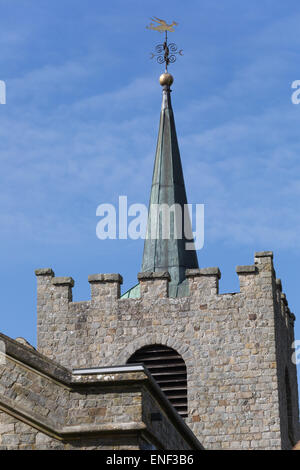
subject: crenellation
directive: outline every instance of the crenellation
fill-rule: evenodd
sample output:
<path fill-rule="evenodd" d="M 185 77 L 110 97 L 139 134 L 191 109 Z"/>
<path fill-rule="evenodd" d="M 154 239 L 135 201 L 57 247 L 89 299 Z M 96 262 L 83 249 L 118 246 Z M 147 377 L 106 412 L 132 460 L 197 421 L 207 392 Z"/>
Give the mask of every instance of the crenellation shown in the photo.
<path fill-rule="evenodd" d="M 52 283 L 54 287 L 53 295 L 54 307 L 55 310 L 60 309 L 68 309 L 68 303 L 71 302 L 73 298 L 72 293 L 72 289 L 74 285 L 74 280 L 70 277 L 52 277 Z"/>
<path fill-rule="evenodd" d="M 294 326 L 294 322 L 296 321 L 296 317 L 289 309 L 289 313 L 290 323 L 293 328 Z"/>
<path fill-rule="evenodd" d="M 281 297 L 282 303 L 286 306 L 288 306 L 288 302 L 286 296 L 286 294 L 282 293 L 281 292 Z"/>
<path fill-rule="evenodd" d="M 274 283 L 276 279 L 276 275 L 273 264 L 273 252 L 269 251 L 265 251 L 263 252 L 256 252 L 254 258 L 255 264 L 257 267 L 261 276 L 268 278 L 270 276 L 274 281 Z"/>
<path fill-rule="evenodd" d="M 282 283 L 281 279 L 276 279 L 275 284 L 276 282 L 276 287 L 281 293 L 282 291 Z"/>
<path fill-rule="evenodd" d="M 254 257 L 257 258 L 271 258 L 269 259 L 273 260 L 273 252 L 271 251 L 263 251 L 259 252 L 255 252 L 255 253 Z"/>
<path fill-rule="evenodd" d="M 236 269 L 236 273 L 238 274 L 240 287 L 240 292 L 248 296 L 248 298 L 255 298 L 257 295 L 257 289 L 255 289 L 255 286 L 257 286 L 257 277 L 259 274 L 259 270 L 258 272 L 257 266 L 253 265 L 251 266 L 237 266 Z"/>
<path fill-rule="evenodd" d="M 73 278 L 69 277 L 53 277 L 52 282 L 53 285 L 58 286 L 67 286 L 73 288 L 74 286 L 74 282 Z"/>
<path fill-rule="evenodd" d="M 285 325 L 288 329 L 289 325 L 289 316 L 288 312 L 289 312 L 288 302 L 285 294 L 281 292 L 280 297 L 281 312 L 284 322 Z"/>
<path fill-rule="evenodd" d="M 245 287 L 247 293 L 251 288 L 251 284 L 254 283 L 262 288 L 267 285 L 271 288 L 269 281 L 270 275 L 273 276 L 274 272 L 272 260 L 273 256 L 273 252 L 257 252 L 255 255 L 255 265 L 237 266 L 236 271 L 240 279 L 241 293 Z M 239 295 L 239 292 L 219 294 L 219 281 L 222 275 L 218 267 L 211 268 L 191 269 L 186 270 L 186 276 L 189 282 L 190 291 L 188 297 L 199 296 L 211 296 L 216 295 L 219 297 Z M 120 274 L 94 274 L 87 277 L 91 287 L 91 299 L 93 303 L 104 301 L 109 299 L 120 299 L 120 287 L 124 281 Z M 158 298 L 168 298 L 168 284 L 170 280 L 170 274 L 167 272 L 141 272 L 138 276 L 141 292 L 140 299 L 148 295 Z M 54 277 L 54 273 L 51 268 L 35 270 L 38 278 L 38 285 L 50 288 L 49 281 L 56 287 L 67 287 L 69 290 L 59 291 L 61 293 L 54 295 L 55 298 L 65 297 L 72 298 L 71 290 L 74 285 L 74 280 L 70 277 Z M 129 306 L 138 299 L 121 299 L 124 304 L 128 301 Z M 276 280 L 276 288 L 282 292 L 281 280 Z M 158 297 L 154 294 L 154 291 L 159 294 Z M 268 266 L 272 268 L 265 270 Z M 47 294 L 52 290 L 48 289 Z"/>
<path fill-rule="evenodd" d="M 188 280 L 189 284 L 189 295 L 191 302 L 195 307 L 200 304 L 204 304 L 219 294 L 219 280 L 221 277 L 221 273 L 218 267 L 211 267 L 213 268 L 191 269 L 186 270 L 186 276 Z"/>
<path fill-rule="evenodd" d="M 257 272 L 257 267 L 254 265 L 248 265 L 246 266 L 237 266 L 236 269 L 236 273 L 239 274 L 256 274 Z"/>
<path fill-rule="evenodd" d="M 53 290 L 52 280 L 54 277 L 54 273 L 52 269 L 50 268 L 41 268 L 43 269 L 38 269 L 34 272 L 37 278 L 37 291 L 38 303 L 43 304 L 44 302 L 48 302 L 50 297 L 51 297 L 51 293 Z"/>
<path fill-rule="evenodd" d="M 148 297 L 152 298 L 154 297 L 158 299 L 164 299 L 168 298 L 169 290 L 168 288 L 170 280 L 170 274 L 167 272 L 142 272 L 138 274 L 138 278 L 140 285 L 140 296 L 143 302 L 147 301 Z"/>
<path fill-rule="evenodd" d="M 94 274 L 88 276 L 88 282 L 90 283 L 91 293 L 91 301 L 93 306 L 100 305 L 107 302 L 114 302 L 121 297 L 121 286 L 123 282 L 123 277 L 119 274 Z"/>
<path fill-rule="evenodd" d="M 54 271 L 50 268 L 40 268 L 35 270 L 35 275 L 38 277 L 45 276 L 50 277 L 54 277 Z"/>

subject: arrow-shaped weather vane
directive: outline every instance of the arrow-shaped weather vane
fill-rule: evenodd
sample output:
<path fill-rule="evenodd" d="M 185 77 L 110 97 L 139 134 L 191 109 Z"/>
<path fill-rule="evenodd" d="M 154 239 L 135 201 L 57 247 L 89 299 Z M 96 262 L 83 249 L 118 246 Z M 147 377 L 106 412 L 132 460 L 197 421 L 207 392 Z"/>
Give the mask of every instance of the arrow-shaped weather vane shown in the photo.
<path fill-rule="evenodd" d="M 163 44 L 160 44 L 155 47 L 155 53 L 150 54 L 152 60 L 155 56 L 158 63 L 161 64 L 165 63 L 165 72 L 168 73 L 168 64 L 176 62 L 176 54 L 183 55 L 183 50 L 178 50 L 177 44 L 173 43 L 168 44 L 168 40 L 167 35 L 168 32 L 174 32 L 174 26 L 177 26 L 179 24 L 174 21 L 170 24 L 167 24 L 164 20 L 154 17 L 150 20 L 156 23 L 151 23 L 147 28 L 161 33 L 165 32 L 165 40 Z"/>

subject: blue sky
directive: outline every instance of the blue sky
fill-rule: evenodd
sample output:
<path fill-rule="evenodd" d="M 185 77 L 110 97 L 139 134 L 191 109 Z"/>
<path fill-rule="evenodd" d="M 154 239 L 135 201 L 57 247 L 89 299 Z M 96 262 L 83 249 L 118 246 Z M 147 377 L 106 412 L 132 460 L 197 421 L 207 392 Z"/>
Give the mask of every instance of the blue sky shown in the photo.
<path fill-rule="evenodd" d="M 0 80 L 5 80 L 7 87 L 7 105 L 0 105 L 0 125 L 1 195 L 0 199 L 1 249 L 0 283 L 2 308 L 0 330 L 13 338 L 21 336 L 36 344 L 36 290 L 34 268 L 52 267 L 58 276 L 71 276 L 75 279 L 74 300 L 89 299 L 88 274 L 103 272 L 120 272 L 124 278 L 124 290 L 136 283 L 136 276 L 140 269 L 143 245 L 142 241 L 99 241 L 96 237 L 96 207 L 101 203 L 116 203 L 119 195 L 127 195 L 129 203 L 138 202 L 148 204 L 162 93 L 157 79 L 163 68 L 148 58 L 154 46 L 162 40 L 160 34 L 144 29 L 153 15 L 180 23 L 172 38 L 185 52 L 170 69 L 175 78 L 172 97 L 189 203 L 205 203 L 205 246 L 198 254 L 200 266 L 219 266 L 222 272 L 221 292 L 233 292 L 239 289 L 235 265 L 253 264 L 254 251 L 273 250 L 277 277 L 281 278 L 292 311 L 300 317 L 298 286 L 300 258 L 300 107 L 291 103 L 292 82 L 300 78 L 300 3 L 292 0 L 287 5 L 279 0 L 254 0 L 250 2 L 209 0 L 167 1 L 112 0 L 108 2 L 68 0 L 0 0 Z M 300 339 L 300 319 L 296 323 L 296 338 Z"/>

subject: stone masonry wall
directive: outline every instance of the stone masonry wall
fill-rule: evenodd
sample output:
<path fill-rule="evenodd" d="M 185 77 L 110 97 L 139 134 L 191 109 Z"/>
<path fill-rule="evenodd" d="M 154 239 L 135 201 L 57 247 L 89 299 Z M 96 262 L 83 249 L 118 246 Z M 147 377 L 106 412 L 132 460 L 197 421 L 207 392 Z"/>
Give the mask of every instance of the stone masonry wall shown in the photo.
<path fill-rule="evenodd" d="M 0 450 L 138 450 L 140 447 L 140 439 L 136 436 L 115 436 L 89 437 L 79 438 L 72 440 L 65 441 L 54 438 L 44 433 L 39 431 L 31 426 L 6 413 L 0 411 Z"/>
<path fill-rule="evenodd" d="M 32 350 L 0 334 L 0 339 L 6 346 L 7 353 L 4 360 L 0 364 L 0 449 L 138 449 L 145 441 L 164 449 L 182 449 L 201 448 L 200 444 L 166 399 L 147 371 L 123 372 L 79 374 L 75 375 Z M 159 427 L 151 418 L 153 413 L 160 416 Z"/>
<path fill-rule="evenodd" d="M 298 389 L 296 364 L 291 360 L 294 349 L 291 348 L 294 342 L 294 326 L 295 318 L 294 314 L 290 311 L 286 297 L 282 292 L 282 287 L 281 282 L 278 278 L 276 281 L 275 302 L 275 309 L 276 313 L 275 318 L 276 325 L 275 329 L 276 333 L 277 367 L 277 372 L 279 388 L 278 389 L 279 395 L 280 417 L 282 444 L 283 449 L 288 449 L 296 443 L 300 437 L 298 415 Z M 293 412 L 291 419 L 288 418 L 289 410 L 288 400 Z"/>
<path fill-rule="evenodd" d="M 251 266 L 241 266 L 237 268 L 240 284 L 240 292 L 233 294 L 218 294 L 218 284 L 220 273 L 217 267 L 187 271 L 190 295 L 184 298 L 168 298 L 169 273 L 142 273 L 139 277 L 141 292 L 141 299 L 120 299 L 121 276 L 114 274 L 101 274 L 90 276 L 91 300 L 84 302 L 72 302 L 73 278 L 55 278 L 52 269 L 37 270 L 38 292 L 38 350 L 67 367 L 86 367 L 125 364 L 133 352 L 145 345 L 161 344 L 174 348 L 183 358 L 187 366 L 188 380 L 188 424 L 205 448 L 222 449 L 278 449 L 291 447 L 289 436 L 286 392 L 285 371 L 289 371 L 291 393 L 293 432 L 295 441 L 298 437 L 298 399 L 296 369 L 291 360 L 291 341 L 293 337 L 293 317 L 288 310 L 274 271 L 271 251 L 255 254 L 255 264 Z"/>

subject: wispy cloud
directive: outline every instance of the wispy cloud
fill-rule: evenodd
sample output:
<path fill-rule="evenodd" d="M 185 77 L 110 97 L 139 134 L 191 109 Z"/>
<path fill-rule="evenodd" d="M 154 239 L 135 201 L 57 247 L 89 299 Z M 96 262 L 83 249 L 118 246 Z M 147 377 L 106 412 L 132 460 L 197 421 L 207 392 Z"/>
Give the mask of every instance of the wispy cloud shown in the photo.
<path fill-rule="evenodd" d="M 83 83 L 90 82 L 98 66 L 94 49 L 84 59 L 70 58 L 59 64 L 49 61 L 8 81 L 9 98 L 8 105 L 0 110 L 1 163 L 2 167 L 1 184 L 0 219 L 7 235 L 17 224 L 22 225 L 23 236 L 47 239 L 52 242 L 63 233 L 79 233 L 94 220 L 96 206 L 102 202 L 116 201 L 118 194 L 128 194 L 133 201 L 147 202 L 153 163 L 159 114 L 159 87 L 153 80 L 140 73 L 120 86 L 117 81 L 101 92 L 94 85 L 84 93 L 78 92 Z M 266 55 L 270 42 L 270 38 L 294 28 L 296 18 L 287 17 L 262 27 L 256 37 L 244 36 L 243 41 L 247 57 L 225 77 L 224 85 L 208 94 L 203 90 L 190 100 L 182 99 L 184 91 L 179 73 L 176 116 L 188 191 L 191 201 L 206 203 L 206 235 L 213 240 L 244 244 L 254 240 L 275 246 L 300 248 L 295 232 L 300 229 L 300 220 L 289 207 L 297 206 L 299 194 L 298 131 L 299 108 L 290 104 L 290 82 L 296 79 L 292 66 L 287 73 L 288 61 L 283 53 Z M 212 63 L 199 65 L 199 73 L 210 76 Z M 113 61 L 104 47 L 105 66 L 109 67 Z M 286 87 L 284 93 L 275 94 L 278 87 Z M 197 66 L 192 75 L 197 78 Z M 285 216 L 279 218 L 278 211 Z M 118 20 L 114 27 L 118 29 Z"/>

